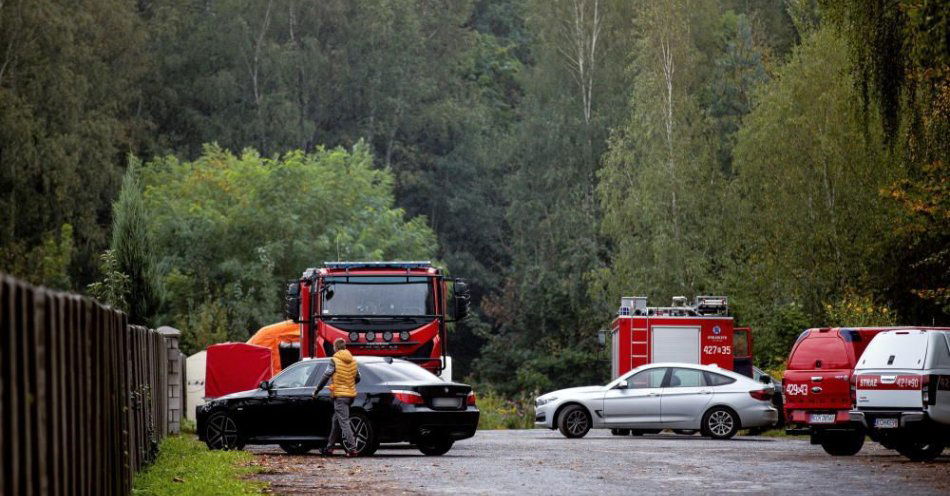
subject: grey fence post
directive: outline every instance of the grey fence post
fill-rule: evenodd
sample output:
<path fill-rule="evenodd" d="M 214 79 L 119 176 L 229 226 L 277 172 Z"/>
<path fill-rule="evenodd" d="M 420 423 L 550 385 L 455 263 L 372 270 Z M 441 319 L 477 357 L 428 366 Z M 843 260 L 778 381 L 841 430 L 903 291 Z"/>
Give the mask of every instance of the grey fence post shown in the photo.
<path fill-rule="evenodd" d="M 184 380 L 182 374 L 182 360 L 178 347 L 181 331 L 168 326 L 161 326 L 157 330 L 165 339 L 165 345 L 167 350 L 168 372 L 168 394 L 167 430 L 168 434 L 179 434 L 181 417 L 183 412 L 184 394 Z"/>

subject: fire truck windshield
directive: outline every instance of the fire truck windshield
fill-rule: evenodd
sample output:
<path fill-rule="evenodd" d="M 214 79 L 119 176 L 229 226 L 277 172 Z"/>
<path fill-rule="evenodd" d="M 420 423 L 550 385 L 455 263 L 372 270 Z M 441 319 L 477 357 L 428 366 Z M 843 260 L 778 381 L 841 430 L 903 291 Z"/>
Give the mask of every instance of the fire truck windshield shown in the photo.
<path fill-rule="evenodd" d="M 323 317 L 342 316 L 377 316 L 381 317 L 392 316 L 430 316 L 435 314 L 431 278 L 427 277 L 387 276 L 334 276 L 324 278 L 324 286 L 322 308 Z"/>

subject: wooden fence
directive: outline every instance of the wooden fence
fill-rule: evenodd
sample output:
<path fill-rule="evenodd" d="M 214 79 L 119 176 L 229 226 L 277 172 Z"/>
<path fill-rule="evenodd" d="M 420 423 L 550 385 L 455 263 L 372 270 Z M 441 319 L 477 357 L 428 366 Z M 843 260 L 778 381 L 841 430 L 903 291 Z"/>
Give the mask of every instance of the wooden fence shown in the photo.
<path fill-rule="evenodd" d="M 131 493 L 132 475 L 156 455 L 159 440 L 167 434 L 168 372 L 167 350 L 163 336 L 156 331 L 128 324 L 126 315 L 82 296 L 37 288 L 0 273 L 0 466 L 2 470 L 0 496 L 77 494 L 112 495 Z"/>

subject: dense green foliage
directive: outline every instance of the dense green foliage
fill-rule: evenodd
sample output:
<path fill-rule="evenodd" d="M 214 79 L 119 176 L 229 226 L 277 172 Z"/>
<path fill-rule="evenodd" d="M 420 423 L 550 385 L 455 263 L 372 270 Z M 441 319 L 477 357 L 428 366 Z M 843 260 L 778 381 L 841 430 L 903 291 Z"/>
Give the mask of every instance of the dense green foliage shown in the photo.
<path fill-rule="evenodd" d="M 279 320 L 284 281 L 298 277 L 303 269 L 325 260 L 413 258 L 422 260 L 433 256 L 436 244 L 434 235 L 421 216 L 406 221 L 403 210 L 393 206 L 392 177 L 388 171 L 374 168 L 368 148 L 360 142 L 351 151 L 318 149 L 309 155 L 297 150 L 276 158 L 264 158 L 249 148 L 238 156 L 218 146 L 208 146 L 197 160 L 184 162 L 172 156 L 154 159 L 143 168 L 146 207 L 152 214 L 150 225 L 167 293 L 166 312 L 160 320 L 182 330 L 182 347 L 190 352 L 224 340 L 244 340 L 260 327 Z"/>
<path fill-rule="evenodd" d="M 807 326 L 950 322 L 950 16 L 944 2 L 929 0 L 737 0 L 641 2 L 622 0 L 213 0 L 175 0 L 167 2 L 22 0 L 0 3 L 0 270 L 43 284 L 89 291 L 150 321 L 179 326 L 189 350 L 223 339 L 245 339 L 249 331 L 278 317 L 282 281 L 325 259 L 434 257 L 471 282 L 476 312 L 451 338 L 455 368 L 505 395 L 603 380 L 609 368 L 595 333 L 608 325 L 621 295 L 642 294 L 663 305 L 675 294 L 727 293 L 739 322 L 754 326 L 759 365 L 779 368 L 795 336 Z M 121 186 L 120 179 L 128 152 L 146 162 L 132 169 Z"/>

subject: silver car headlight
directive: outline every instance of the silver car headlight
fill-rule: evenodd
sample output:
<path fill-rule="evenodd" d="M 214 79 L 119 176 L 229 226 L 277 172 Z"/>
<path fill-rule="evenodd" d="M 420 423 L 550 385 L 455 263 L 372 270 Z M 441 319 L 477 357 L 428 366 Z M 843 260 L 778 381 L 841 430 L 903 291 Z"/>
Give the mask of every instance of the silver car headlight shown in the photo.
<path fill-rule="evenodd" d="M 554 401 L 558 398 L 554 397 L 541 398 L 540 397 L 536 399 L 536 406 L 538 407 L 543 406 L 543 405 Z"/>

